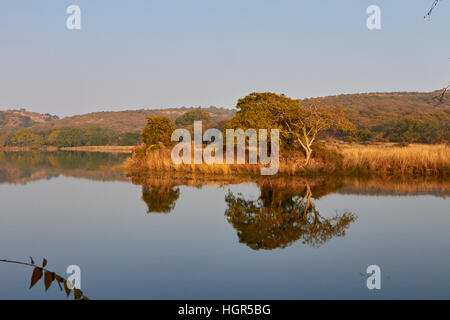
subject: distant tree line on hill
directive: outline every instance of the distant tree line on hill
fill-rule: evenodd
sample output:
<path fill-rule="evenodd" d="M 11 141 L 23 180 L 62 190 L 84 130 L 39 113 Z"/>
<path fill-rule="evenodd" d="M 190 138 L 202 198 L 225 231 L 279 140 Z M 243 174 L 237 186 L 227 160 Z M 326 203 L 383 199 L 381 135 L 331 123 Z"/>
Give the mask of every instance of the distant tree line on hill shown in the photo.
<path fill-rule="evenodd" d="M 446 95 L 442 98 L 442 90 L 428 93 L 388 93 L 354 94 L 325 97 L 321 99 L 325 104 L 343 107 L 347 117 L 354 125 L 356 129 L 351 135 L 330 131 L 326 133 L 330 136 L 348 141 L 367 142 L 398 142 L 421 143 L 438 143 L 450 141 L 450 96 Z"/>
<path fill-rule="evenodd" d="M 426 93 L 410 93 L 406 92 L 388 93 L 349 94 L 311 99 L 298 100 L 306 106 L 312 102 L 319 102 L 331 110 L 341 110 L 354 127 L 351 131 L 340 130 L 335 127 L 318 133 L 317 139 L 335 138 L 349 142 L 376 142 L 441 143 L 450 142 L 450 95 L 442 96 L 442 90 Z M 118 145 L 139 145 L 141 141 L 141 131 L 145 124 L 139 124 L 143 117 L 149 119 L 141 111 L 113 112 L 100 113 L 101 117 L 107 119 L 105 123 L 89 126 L 89 123 L 96 123 L 97 114 L 73 117 L 72 122 L 61 123 L 56 127 L 42 127 L 47 121 L 48 116 L 43 118 L 44 124 L 26 128 L 26 120 L 20 122 L 20 114 L 16 111 L 7 113 L 0 111 L 0 124 L 13 117 L 22 124 L 20 128 L 0 131 L 0 146 L 29 147 L 55 146 L 60 147 Z M 267 124 L 262 120 L 282 115 L 275 112 L 268 115 L 272 101 L 276 106 L 280 101 L 267 97 L 264 104 L 256 103 L 254 108 L 248 109 L 252 112 L 242 112 L 232 120 L 236 113 L 229 110 L 214 108 L 190 108 L 170 109 L 166 114 L 161 111 L 154 113 L 171 120 L 166 120 L 176 128 L 186 128 L 192 132 L 194 121 L 201 120 L 205 129 L 216 128 L 222 131 L 227 128 L 242 126 Z M 289 119 L 291 123 L 295 117 L 301 120 L 304 114 L 284 113 L 284 116 L 290 115 Z M 152 126 L 147 126 L 146 133 L 151 141 L 150 131 Z M 238 104 L 237 111 L 243 106 Z"/>
<path fill-rule="evenodd" d="M 431 119 L 421 119 L 407 118 L 391 121 L 385 124 L 357 130 L 355 134 L 344 138 L 345 141 L 354 142 L 396 142 L 419 143 L 436 144 L 434 143 L 450 142 L 450 121 L 448 117 L 443 119 L 438 117 Z"/>
<path fill-rule="evenodd" d="M 139 132 L 131 132 L 119 133 L 113 130 L 97 127 L 82 128 L 70 127 L 60 129 L 45 131 L 37 131 L 29 128 L 6 132 L 0 136 L 0 147 L 27 147 L 36 148 L 48 146 L 65 147 L 92 146 L 123 145 L 139 145 L 141 137 Z"/>
<path fill-rule="evenodd" d="M 142 138 L 149 143 L 155 139 L 158 140 L 161 135 L 169 135 L 169 139 L 172 132 L 177 127 L 183 127 L 193 131 L 193 121 L 201 120 L 206 128 L 212 127 L 221 129 L 225 128 L 227 120 L 212 121 L 209 113 L 202 111 L 200 107 L 186 112 L 175 118 L 175 121 L 167 117 L 148 117 L 149 121 L 157 121 L 158 125 L 147 126 L 147 130 L 143 132 L 121 132 L 111 129 L 96 127 L 89 127 L 85 128 L 75 127 L 70 127 L 44 130 L 35 128 L 23 128 L 13 131 L 6 131 L 0 134 L 0 147 L 26 147 L 37 148 L 49 146 L 62 147 L 95 146 L 117 145 L 121 146 L 140 145 Z M 162 129 L 163 133 L 156 130 L 149 131 L 148 127 L 157 128 L 161 119 L 168 124 Z"/>
<path fill-rule="evenodd" d="M 322 139 L 333 138 L 350 142 L 387 142 L 410 143 L 425 143 L 432 144 L 450 142 L 450 99 L 447 95 L 440 101 L 441 93 L 437 91 L 429 93 L 383 93 L 343 95 L 312 99 L 294 100 L 273 93 L 253 94 L 239 100 L 237 107 L 238 111 L 234 118 L 219 123 L 210 121 L 208 114 L 199 109 L 192 110 L 176 118 L 174 123 L 169 117 L 150 118 L 143 132 L 147 137 L 145 141 L 155 144 L 159 141 L 170 139 L 170 134 L 175 127 L 183 127 L 192 130 L 194 120 L 202 120 L 204 129 L 215 127 L 222 131 L 226 128 L 282 128 L 286 126 L 286 137 L 282 137 L 283 141 L 282 146 L 287 147 L 294 142 L 296 127 L 301 128 L 300 123 L 306 119 L 312 120 L 311 115 L 317 114 L 318 109 L 313 113 L 304 112 L 300 112 L 296 106 L 299 103 L 306 106 L 312 104 L 316 106 L 324 105 L 323 115 L 330 113 L 335 121 L 340 118 L 336 116 L 341 113 L 350 122 L 345 126 L 348 130 L 342 130 L 342 126 L 327 125 L 327 117 L 318 118 L 314 123 L 323 125 L 324 130 L 317 133 L 317 138 Z M 300 130 L 299 137 L 307 150 L 310 154 L 312 146 L 306 146 L 311 137 L 304 138 Z M 165 122 L 164 130 L 154 130 L 160 126 L 160 122 Z M 309 132 L 311 128 L 307 127 Z"/>

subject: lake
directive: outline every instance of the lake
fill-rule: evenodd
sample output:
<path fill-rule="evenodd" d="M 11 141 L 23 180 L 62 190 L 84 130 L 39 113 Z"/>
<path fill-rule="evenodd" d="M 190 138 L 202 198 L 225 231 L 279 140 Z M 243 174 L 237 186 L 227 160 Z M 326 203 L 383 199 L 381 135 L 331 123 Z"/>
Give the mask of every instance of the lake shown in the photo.
<path fill-rule="evenodd" d="M 237 178 L 227 181 L 179 177 L 156 177 L 128 178 L 114 167 L 123 162 L 127 154 L 71 152 L 0 152 L 0 259 L 30 263 L 30 256 L 39 265 L 44 257 L 48 262 L 47 268 L 65 277 L 68 265 L 78 265 L 81 271 L 81 289 L 89 299 L 382 299 L 450 298 L 450 181 L 330 177 L 313 179 Z M 42 282 L 29 289 L 33 267 L 0 261 L 0 299 L 68 299 L 55 283 L 46 291 Z M 375 264 L 381 268 L 381 290 L 368 290 L 366 268 Z"/>

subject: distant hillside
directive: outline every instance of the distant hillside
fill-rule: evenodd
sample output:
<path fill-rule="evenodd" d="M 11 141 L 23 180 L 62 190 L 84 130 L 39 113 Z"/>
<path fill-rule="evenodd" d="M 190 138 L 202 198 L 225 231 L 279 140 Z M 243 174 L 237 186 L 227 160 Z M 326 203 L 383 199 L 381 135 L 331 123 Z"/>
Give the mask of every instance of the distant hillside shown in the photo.
<path fill-rule="evenodd" d="M 155 110 L 146 109 L 138 110 L 98 112 L 62 118 L 48 114 L 43 114 L 27 111 L 23 109 L 15 110 L 0 111 L 0 131 L 27 128 L 31 128 L 37 131 L 59 129 L 73 127 L 85 128 L 92 127 L 108 128 L 116 131 L 120 133 L 129 132 L 139 132 L 145 126 L 147 117 L 166 116 L 173 119 L 195 108 L 184 108 L 155 109 Z M 210 114 L 211 121 L 215 122 L 230 119 L 234 116 L 235 110 L 213 107 L 203 108 L 201 110 Z"/>
<path fill-rule="evenodd" d="M 59 119 L 59 117 L 48 114 L 42 114 L 33 112 L 29 112 L 24 109 L 17 110 L 12 110 L 0 111 L 0 130 L 14 129 L 23 128 L 27 128 L 39 124 L 51 122 Z"/>
<path fill-rule="evenodd" d="M 38 148 L 44 146 L 69 147 L 115 145 L 126 146 L 139 145 L 141 138 L 140 132 L 146 125 L 147 117 L 166 116 L 174 119 L 195 108 L 173 108 L 171 109 L 99 112 L 80 115 L 59 119 L 53 116 L 28 112 L 24 110 L 13 110 L 3 112 L 2 122 L 3 126 L 0 126 L 0 147 L 27 147 Z M 202 109 L 202 111 L 209 114 L 210 121 L 208 125 L 219 128 L 223 128 L 226 122 L 234 116 L 235 110 L 212 107 Z"/>
<path fill-rule="evenodd" d="M 354 124 L 357 130 L 351 134 L 339 132 L 332 132 L 324 133 L 323 137 L 330 136 L 348 141 L 414 142 L 427 143 L 450 142 L 450 92 L 440 102 L 441 90 L 427 93 L 409 92 L 385 93 L 350 94 L 318 98 L 326 103 L 336 107 L 342 107 L 350 121 Z M 58 117 L 47 114 L 41 114 L 19 110 L 0 111 L 0 147 L 49 146 L 65 147 L 86 146 L 121 145 L 136 145 L 140 143 L 140 132 L 145 126 L 147 117 L 166 116 L 174 119 L 195 108 L 171 108 L 167 109 L 97 112 L 58 119 Z M 236 110 L 212 107 L 201 109 L 208 113 L 211 121 L 207 126 L 222 129 L 226 127 L 226 122 L 234 116 Z"/>
<path fill-rule="evenodd" d="M 343 138 L 347 141 L 370 141 L 393 142 L 412 142 L 429 143 L 450 142 L 450 96 L 448 92 L 441 101 L 442 90 L 426 93 L 406 92 L 384 93 L 350 94 L 319 98 L 326 103 L 338 107 L 343 107 L 348 119 L 354 124 L 357 130 L 350 136 L 337 135 L 337 138 Z"/>
<path fill-rule="evenodd" d="M 446 117 L 450 116 L 450 95 L 448 92 L 441 103 L 439 100 L 442 90 L 428 93 L 403 92 L 393 93 L 348 94 L 321 98 L 326 103 L 336 106 L 340 106 L 345 108 L 345 112 L 350 121 L 360 128 L 368 128 L 385 124 L 392 121 L 408 118 L 413 119 L 427 120 L 434 119 L 436 115 Z"/>
<path fill-rule="evenodd" d="M 33 127 L 37 130 L 50 130 L 71 127 L 78 127 L 82 128 L 91 127 L 98 127 L 111 129 L 120 133 L 129 132 L 140 132 L 145 126 L 147 117 L 166 116 L 173 119 L 194 108 L 169 108 L 171 109 L 144 110 L 109 112 L 99 112 L 67 117 L 62 119 L 40 124 Z M 202 108 L 202 111 L 209 113 L 212 121 L 219 121 L 231 119 L 234 115 L 234 110 L 212 107 L 207 108 Z"/>

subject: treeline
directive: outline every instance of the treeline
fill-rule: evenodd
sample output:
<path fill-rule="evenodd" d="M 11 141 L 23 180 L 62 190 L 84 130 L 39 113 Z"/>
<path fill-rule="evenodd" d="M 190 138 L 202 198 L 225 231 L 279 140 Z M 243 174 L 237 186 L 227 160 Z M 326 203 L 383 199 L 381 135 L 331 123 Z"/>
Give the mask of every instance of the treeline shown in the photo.
<path fill-rule="evenodd" d="M 39 148 L 45 146 L 67 147 L 117 145 L 139 145 L 141 141 L 140 132 L 144 127 L 148 117 L 166 117 L 172 119 L 176 128 L 183 127 L 193 132 L 193 121 L 202 120 L 204 129 L 213 128 L 223 130 L 227 128 L 236 111 L 211 107 L 209 108 L 178 108 L 159 110 L 144 110 L 113 112 L 102 112 L 70 117 L 59 120 L 50 115 L 41 115 L 20 110 L 0 112 L 0 127 L 7 131 L 0 131 L 0 146 Z M 350 142 L 379 142 L 436 143 L 450 142 L 450 94 L 443 96 L 442 90 L 426 93 L 385 93 L 351 94 L 332 96 L 315 99 L 332 108 L 341 108 L 347 118 L 356 128 L 352 131 L 330 130 L 320 133 L 320 138 L 334 138 Z M 262 109 L 253 115 L 257 119 L 261 118 L 265 111 Z M 27 128 L 23 128 L 37 122 L 42 122 Z M 309 99 L 304 99 L 302 103 L 308 103 Z"/>
<path fill-rule="evenodd" d="M 139 145 L 141 137 L 140 132 L 130 132 L 120 133 L 110 129 L 96 127 L 82 128 L 71 127 L 61 129 L 42 131 L 38 131 L 31 129 L 22 129 L 15 131 L 10 131 L 0 135 L 0 147 L 27 147 L 36 148 L 49 146 L 62 147 L 95 146 L 120 145 L 118 146 Z"/>
<path fill-rule="evenodd" d="M 349 94 L 320 98 L 323 102 L 329 105 L 343 107 L 347 117 L 354 125 L 356 129 L 351 135 L 344 135 L 334 132 L 328 132 L 328 134 L 347 141 L 376 142 L 390 142 L 431 143 L 450 142 L 450 95 L 442 95 L 442 90 L 432 92 L 426 93 L 407 93 L 403 92 L 389 93 Z"/>
<path fill-rule="evenodd" d="M 348 142 L 389 142 L 412 143 L 420 143 L 433 144 L 445 142 L 450 142 L 450 120 L 448 116 L 445 116 L 432 119 L 414 119 L 408 118 L 390 121 L 385 124 L 378 125 L 367 128 L 361 128 L 355 131 L 355 133 L 349 136 L 344 137 L 344 140 Z"/>

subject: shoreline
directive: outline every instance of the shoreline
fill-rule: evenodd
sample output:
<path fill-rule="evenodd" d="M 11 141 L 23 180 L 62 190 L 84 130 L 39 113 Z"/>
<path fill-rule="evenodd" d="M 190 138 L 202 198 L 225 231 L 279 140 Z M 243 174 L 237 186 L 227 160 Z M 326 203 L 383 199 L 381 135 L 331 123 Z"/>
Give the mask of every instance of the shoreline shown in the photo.
<path fill-rule="evenodd" d="M 66 151 L 72 151 L 93 152 L 101 152 L 120 153 L 124 153 L 131 154 L 135 146 L 91 146 L 69 147 L 58 147 L 50 146 L 48 147 L 33 148 L 29 147 L 0 147 L 0 152 L 23 152 L 38 151 L 43 152 Z"/>
<path fill-rule="evenodd" d="M 317 152 L 308 166 L 304 167 L 304 156 L 300 153 L 288 153 L 280 155 L 278 172 L 271 177 L 289 176 L 302 177 L 329 176 L 357 176 L 408 177 L 432 177 L 450 179 L 450 146 L 445 144 L 437 145 L 422 145 L 418 144 L 406 146 L 372 145 L 365 146 L 361 145 L 348 144 L 337 146 L 327 145 L 327 151 Z M 170 149 L 165 147 L 153 150 L 144 150 L 140 147 L 135 150 L 132 157 L 126 160 L 122 167 L 132 176 L 146 175 L 156 172 L 160 174 L 206 176 L 214 177 L 247 176 L 259 176 L 262 165 L 238 164 L 185 164 L 175 165 L 171 160 Z"/>

